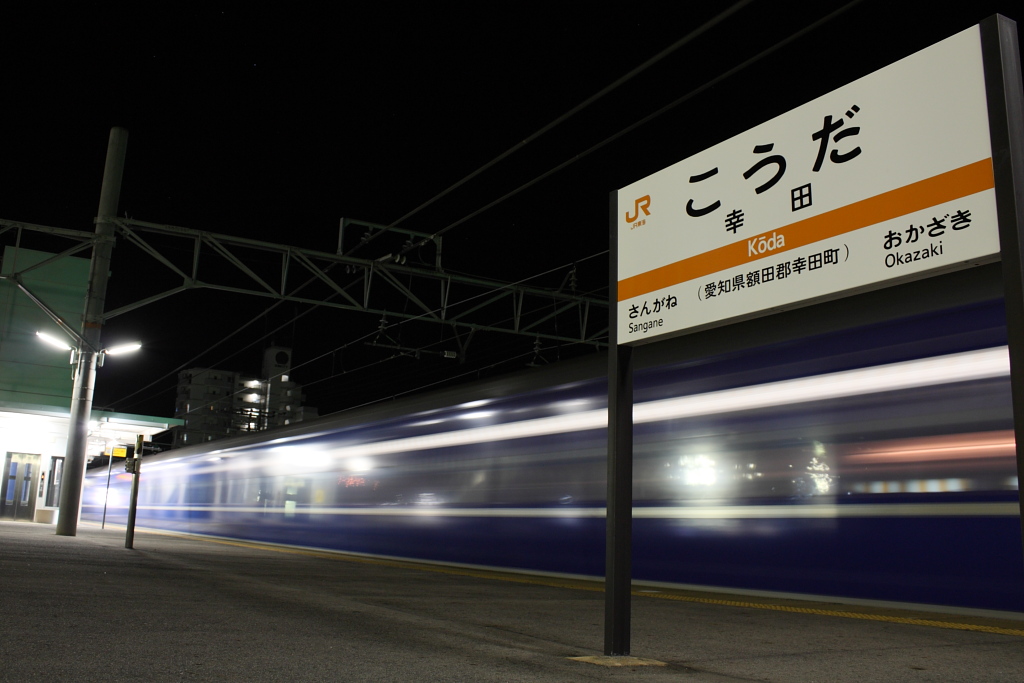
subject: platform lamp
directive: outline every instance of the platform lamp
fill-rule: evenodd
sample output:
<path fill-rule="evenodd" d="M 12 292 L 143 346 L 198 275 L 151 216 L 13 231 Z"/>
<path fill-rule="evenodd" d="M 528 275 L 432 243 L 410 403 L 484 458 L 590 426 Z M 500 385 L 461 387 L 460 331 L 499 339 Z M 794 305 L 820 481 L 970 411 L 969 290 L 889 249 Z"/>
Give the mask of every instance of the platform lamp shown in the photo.
<path fill-rule="evenodd" d="M 96 349 L 70 327 L 61 325 L 64 330 L 74 336 L 78 344 L 77 350 L 61 339 L 40 332 L 36 333 L 38 338 L 49 345 L 71 352 L 71 363 L 74 368 L 74 386 L 69 421 L 68 441 L 66 453 L 65 480 L 61 490 L 57 528 L 58 535 L 74 535 L 77 528 L 81 499 L 89 420 L 91 416 L 96 373 L 97 368 L 102 366 L 107 355 L 119 355 L 136 351 L 141 348 L 141 342 L 133 342 L 100 349 Z"/>

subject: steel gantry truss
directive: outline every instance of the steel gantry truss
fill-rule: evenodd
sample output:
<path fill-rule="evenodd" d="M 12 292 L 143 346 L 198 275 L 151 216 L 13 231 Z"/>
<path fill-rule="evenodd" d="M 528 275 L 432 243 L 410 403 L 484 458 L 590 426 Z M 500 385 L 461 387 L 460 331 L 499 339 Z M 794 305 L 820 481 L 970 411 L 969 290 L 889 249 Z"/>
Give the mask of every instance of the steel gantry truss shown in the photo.
<path fill-rule="evenodd" d="M 536 339 L 604 347 L 607 343 L 607 299 L 576 294 L 573 272 L 558 290 L 447 272 L 441 265 L 441 238 L 345 218 L 335 253 L 126 218 L 104 218 L 114 224 L 118 241 L 136 248 L 165 269 L 164 278 L 147 269 L 146 285 L 158 291 L 145 291 L 139 300 L 104 312 L 104 321 L 189 290 L 208 289 L 369 314 L 388 320 L 414 320 L 449 326 L 463 349 L 475 332 L 493 332 L 526 336 Z M 16 229 L 18 245 L 25 230 L 73 240 L 75 244 L 46 262 L 86 250 L 97 241 L 97 234 L 0 219 L 0 234 Z M 365 244 L 387 231 L 405 238 L 406 247 L 376 258 L 354 257 L 359 245 L 342 254 L 346 230 Z M 420 252 L 431 247 L 430 261 L 410 264 L 406 255 L 414 239 Z M 18 282 L 19 273 L 9 273 L 6 278 Z"/>

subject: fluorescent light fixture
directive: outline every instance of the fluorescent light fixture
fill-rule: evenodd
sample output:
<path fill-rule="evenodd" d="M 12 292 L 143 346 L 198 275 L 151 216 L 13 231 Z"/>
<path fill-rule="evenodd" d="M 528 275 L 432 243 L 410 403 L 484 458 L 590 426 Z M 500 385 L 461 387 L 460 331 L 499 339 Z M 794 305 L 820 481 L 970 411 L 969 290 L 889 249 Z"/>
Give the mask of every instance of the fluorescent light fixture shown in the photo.
<path fill-rule="evenodd" d="M 39 339 L 49 345 L 62 350 L 71 350 L 71 346 L 65 342 L 42 332 L 37 331 L 36 334 Z"/>
<path fill-rule="evenodd" d="M 104 351 L 106 355 L 119 355 L 134 352 L 140 349 L 142 345 L 140 342 L 132 342 L 108 348 Z"/>

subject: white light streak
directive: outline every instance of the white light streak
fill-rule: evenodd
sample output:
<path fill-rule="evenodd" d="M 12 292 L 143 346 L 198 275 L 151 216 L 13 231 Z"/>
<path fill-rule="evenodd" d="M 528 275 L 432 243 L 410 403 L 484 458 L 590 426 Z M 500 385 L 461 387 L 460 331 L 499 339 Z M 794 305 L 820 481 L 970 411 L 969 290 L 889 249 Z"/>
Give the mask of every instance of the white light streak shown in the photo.
<path fill-rule="evenodd" d="M 493 402 L 493 399 L 482 399 L 468 402 L 460 405 L 459 408 L 469 409 L 486 406 Z"/>
<path fill-rule="evenodd" d="M 496 414 L 495 411 L 477 411 L 458 415 L 458 419 L 467 420 L 485 419 L 492 417 Z"/>
<path fill-rule="evenodd" d="M 642 403 L 633 407 L 634 424 L 687 418 L 839 398 L 958 382 L 1008 376 L 1009 372 L 1008 350 L 1006 346 L 943 356 L 737 388 Z M 340 448 L 332 452 L 336 457 L 376 456 L 394 453 L 444 448 L 481 443 L 607 428 L 607 410 L 599 409 L 577 413 L 467 429 L 453 432 L 424 435 Z"/>
<path fill-rule="evenodd" d="M 639 404 L 634 409 L 634 423 L 650 422 L 823 400 L 957 382 L 1005 376 L 1010 373 L 1007 346 L 982 350 L 777 382 Z"/>
<path fill-rule="evenodd" d="M 358 473 L 370 472 L 374 467 L 372 460 L 364 457 L 353 457 L 345 463 L 346 469 Z"/>

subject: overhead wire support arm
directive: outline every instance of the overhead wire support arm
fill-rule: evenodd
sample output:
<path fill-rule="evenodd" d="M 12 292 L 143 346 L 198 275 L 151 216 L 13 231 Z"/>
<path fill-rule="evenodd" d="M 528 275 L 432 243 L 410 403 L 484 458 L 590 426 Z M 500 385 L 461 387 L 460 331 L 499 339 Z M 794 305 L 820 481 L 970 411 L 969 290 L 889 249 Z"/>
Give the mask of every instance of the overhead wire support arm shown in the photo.
<path fill-rule="evenodd" d="M 313 275 L 333 290 L 335 293 L 349 301 L 351 305 L 360 309 L 365 308 L 343 288 L 326 274 L 323 270 L 317 266 L 304 254 L 298 251 L 293 251 L 289 253 L 289 257 L 297 261 L 303 266 Z M 287 270 L 283 270 L 282 287 L 281 293 L 284 297 L 284 285 L 286 281 Z"/>
<path fill-rule="evenodd" d="M 424 303 L 412 292 L 400 282 L 389 272 L 385 268 L 380 271 L 381 277 L 422 310 L 424 314 L 433 319 L 440 320 L 436 311 Z"/>
<path fill-rule="evenodd" d="M 568 335 L 538 328 L 544 321 L 536 321 L 538 299 L 555 304 L 560 313 L 577 308 L 581 317 L 590 319 L 593 308 L 608 309 L 606 299 L 518 283 L 508 283 L 475 276 L 443 272 L 437 259 L 433 265 L 400 264 L 387 259 L 380 261 L 134 219 L 109 218 L 114 233 L 99 238 L 96 234 L 0 219 L 0 231 L 28 231 L 69 238 L 78 243 L 51 258 L 50 262 L 100 243 L 111 244 L 115 236 L 180 279 L 179 285 L 145 293 L 140 299 L 101 313 L 104 321 L 192 289 L 209 289 L 307 305 L 379 315 L 386 311 L 405 320 L 447 324 L 454 329 L 522 334 L 529 330 L 528 336 L 562 342 L 604 346 L 605 342 L 597 335 Z M 515 315 L 507 317 L 500 307 L 487 309 L 507 297 L 512 298 Z M 413 305 L 416 310 L 402 314 L 395 313 L 396 295 Z M 316 294 L 299 296 L 300 291 L 315 281 L 322 287 Z M 380 275 L 389 287 L 372 287 L 374 272 Z M 290 281 L 307 272 L 312 277 L 295 287 Z M 276 266 L 266 267 L 267 256 L 277 260 Z M 185 249 L 172 245 L 174 240 L 185 240 Z M 216 265 L 220 259 L 231 267 L 227 270 Z M 353 293 L 353 286 L 362 289 L 361 295 Z"/>
<path fill-rule="evenodd" d="M 411 230 L 348 218 L 342 218 L 339 230 L 338 255 L 351 256 L 355 251 L 369 244 L 380 235 L 386 232 L 393 232 L 421 240 L 415 245 L 421 247 L 432 241 L 436 248 L 434 267 L 439 272 L 443 270 L 441 261 L 442 255 L 442 237 L 438 235 L 433 235 L 424 232 Z M 358 243 L 346 252 L 344 246 L 346 228 L 352 226 L 361 226 L 366 228 Z"/>
<path fill-rule="evenodd" d="M 74 329 L 58 314 L 50 308 L 47 304 L 24 285 L 19 274 L 6 276 L 0 275 L 0 280 L 6 280 L 10 281 L 67 334 L 77 341 L 77 343 L 90 349 L 95 352 L 99 351 L 85 339 Z"/>
<path fill-rule="evenodd" d="M 186 285 L 194 284 L 194 279 L 179 268 L 143 239 L 134 231 L 129 226 L 122 224 L 117 224 L 116 227 L 119 233 L 121 234 L 130 242 L 158 261 L 167 268 L 181 277 Z"/>
<path fill-rule="evenodd" d="M 294 259 L 301 255 L 308 261 L 317 260 L 325 262 L 351 265 L 364 269 L 374 266 L 394 273 L 438 280 L 449 280 L 455 283 L 494 289 L 504 288 L 522 291 L 529 295 L 536 295 L 565 300 L 589 301 L 595 304 L 607 306 L 606 300 L 520 284 L 507 283 L 480 277 L 437 272 L 419 267 L 353 257 L 311 249 L 245 238 L 175 226 L 143 222 L 135 219 L 118 219 L 116 223 L 137 228 L 141 231 L 152 232 L 174 237 L 193 237 L 212 247 L 215 242 L 218 251 L 234 262 L 239 259 L 230 251 L 230 247 L 248 247 L 272 253 L 290 254 Z M 271 292 L 275 289 L 260 281 L 263 288 Z"/>
<path fill-rule="evenodd" d="M 581 340 L 586 339 L 586 332 L 589 316 L 590 306 L 588 302 L 586 305 L 585 303 L 581 312 L 580 310 L 580 320 Z"/>
<path fill-rule="evenodd" d="M 262 279 L 233 253 L 223 245 L 219 239 L 211 234 L 208 234 L 203 237 L 203 241 L 219 254 L 257 283 L 264 289 L 273 294 L 278 294 L 277 290 Z"/>
<path fill-rule="evenodd" d="M 280 289 L 278 294 L 285 295 L 286 293 L 286 284 L 288 280 L 289 265 L 293 257 L 290 247 L 286 252 L 281 255 Z"/>
<path fill-rule="evenodd" d="M 109 311 L 104 313 L 103 318 L 104 322 L 126 313 L 136 310 L 183 292 L 198 288 L 202 288 L 203 284 L 192 281 L 190 284 L 183 285 L 173 288 Z"/>
<path fill-rule="evenodd" d="M 18 271 L 22 275 L 31 271 L 45 267 L 65 257 L 74 255 L 80 252 L 88 249 L 92 247 L 92 243 L 80 243 L 48 258 L 38 262 Z"/>
<path fill-rule="evenodd" d="M 102 242 L 109 246 L 115 236 L 181 279 L 178 285 L 146 294 L 135 301 L 100 313 L 103 322 L 181 293 L 196 289 L 208 289 L 318 307 L 381 315 L 384 311 L 401 320 L 447 325 L 455 330 L 525 334 L 554 342 L 606 346 L 602 333 L 587 335 L 585 325 L 578 336 L 561 334 L 556 329 L 537 329 L 552 318 L 549 307 L 545 320 L 536 320 L 538 299 L 556 304 L 559 314 L 576 309 L 581 319 L 589 319 L 594 306 L 607 311 L 608 303 L 605 299 L 517 283 L 508 283 L 475 276 L 443 272 L 438 261 L 433 265 L 399 264 L 389 260 L 378 261 L 263 241 L 138 220 L 110 218 L 113 233 L 99 238 L 96 234 L 0 219 L 0 231 L 34 232 L 73 239 L 77 243 L 46 262 L 54 261 Z M 400 296 L 416 308 L 412 312 L 396 313 L 395 296 Z M 300 290 L 317 281 L 325 288 L 314 294 L 299 296 Z M 513 301 L 514 315 L 506 317 L 499 303 L 507 296 Z M 228 278 L 215 260 L 223 259 L 236 274 Z M 267 271 L 263 254 L 280 260 L 271 271 Z M 303 272 L 312 277 L 296 287 L 289 283 Z M 388 283 L 389 287 L 372 287 L 375 272 Z M 186 241 L 186 249 L 163 244 L 165 239 Z M 362 289 L 361 296 L 352 292 L 353 286 Z M 251 262 L 246 250 L 257 254 Z"/>
<path fill-rule="evenodd" d="M 417 312 L 402 317 L 429 322 L 450 322 L 460 327 L 513 333 L 526 324 L 531 336 L 576 343 L 601 344 L 583 334 L 574 338 L 534 329 L 545 321 L 527 320 L 527 302 L 537 299 L 555 303 L 559 314 L 578 307 L 580 316 L 587 315 L 593 306 L 606 309 L 609 303 L 603 299 L 562 291 L 445 272 L 436 267 L 396 263 L 387 258 L 373 260 L 282 244 L 130 219 L 115 219 L 120 234 L 129 242 L 182 279 L 183 284 L 105 313 L 107 319 L 189 289 L 210 289 L 325 307 L 369 313 L 394 310 L 395 293 L 414 306 Z M 517 304 L 517 315 L 506 326 L 485 320 L 469 321 L 468 316 L 481 311 L 506 296 L 511 296 Z M 163 249 L 148 236 L 189 240 L 191 252 L 191 275 L 175 251 Z M 298 292 L 312 282 L 321 282 L 320 294 L 298 296 Z M 288 282 L 304 271 L 313 277 L 296 288 Z M 237 273 L 233 276 L 215 265 L 220 258 Z M 374 274 L 379 275 L 390 287 L 373 287 Z M 362 291 L 361 303 L 351 289 L 360 283 Z M 279 261 L 270 269 L 266 265 L 267 256 Z M 441 289 L 423 286 L 428 281 L 437 282 Z M 461 288 L 457 304 L 452 286 Z M 338 296 L 344 301 L 330 301 Z"/>
<path fill-rule="evenodd" d="M 471 314 L 507 297 L 516 297 L 516 292 L 503 289 L 494 293 L 488 298 L 476 304 L 476 305 L 448 318 L 450 322 L 455 323 L 460 322 L 461 319 Z M 518 311 L 514 311 L 514 318 L 515 330 L 518 331 L 518 325 L 521 318 L 521 304 Z"/>
<path fill-rule="evenodd" d="M 57 236 L 91 243 L 98 238 L 95 233 L 71 229 L 61 228 L 4 219 L 0 219 L 0 234 L 11 229 L 24 230 Z"/>

